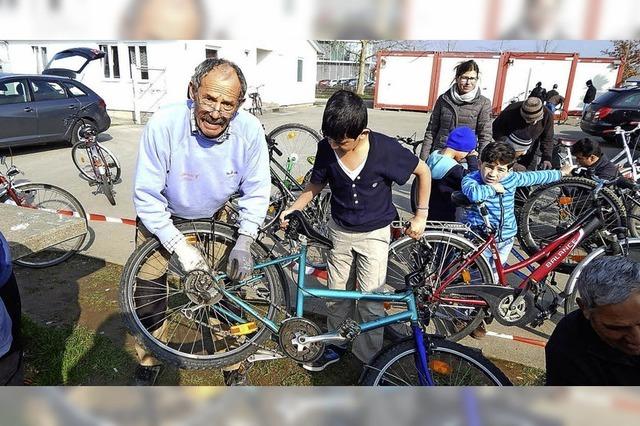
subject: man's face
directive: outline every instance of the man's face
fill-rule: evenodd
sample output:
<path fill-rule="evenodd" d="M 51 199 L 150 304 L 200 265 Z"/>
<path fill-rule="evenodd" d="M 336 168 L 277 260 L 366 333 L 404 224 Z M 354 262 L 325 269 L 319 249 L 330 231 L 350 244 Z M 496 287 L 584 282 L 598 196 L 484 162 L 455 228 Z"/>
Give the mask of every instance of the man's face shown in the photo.
<path fill-rule="evenodd" d="M 578 164 L 582 167 L 589 167 L 596 163 L 599 159 L 599 157 L 595 155 L 590 155 L 584 156 L 580 154 L 576 154 L 575 157 Z"/>
<path fill-rule="evenodd" d="M 227 128 L 232 117 L 238 109 L 242 102 L 240 98 L 241 86 L 240 82 L 233 68 L 226 66 L 221 66 L 214 69 L 204 76 L 198 89 L 191 86 L 191 94 L 196 106 L 195 111 L 195 115 L 197 126 L 204 135 L 209 138 L 216 138 L 222 134 Z"/>
<path fill-rule="evenodd" d="M 510 167 L 506 165 L 502 165 L 497 163 L 491 162 L 481 162 L 481 175 L 484 183 L 489 184 L 498 183 L 510 172 Z"/>
<path fill-rule="evenodd" d="M 606 343 L 616 349 L 628 355 L 635 356 L 640 356 L 640 292 L 635 292 L 628 299 L 621 303 L 601 306 L 589 309 L 583 307 L 579 299 L 579 303 L 585 316 L 590 322 L 593 329 L 600 338 Z"/>

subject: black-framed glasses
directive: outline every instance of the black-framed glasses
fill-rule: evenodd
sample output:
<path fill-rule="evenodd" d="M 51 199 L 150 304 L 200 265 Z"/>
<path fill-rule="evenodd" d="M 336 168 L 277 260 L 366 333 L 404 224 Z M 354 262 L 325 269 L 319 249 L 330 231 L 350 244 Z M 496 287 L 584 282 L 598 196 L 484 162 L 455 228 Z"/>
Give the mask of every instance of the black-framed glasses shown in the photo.
<path fill-rule="evenodd" d="M 458 78 L 461 80 L 459 81 L 464 81 L 472 83 L 475 83 L 478 79 L 476 77 L 472 77 L 462 76 Z"/>

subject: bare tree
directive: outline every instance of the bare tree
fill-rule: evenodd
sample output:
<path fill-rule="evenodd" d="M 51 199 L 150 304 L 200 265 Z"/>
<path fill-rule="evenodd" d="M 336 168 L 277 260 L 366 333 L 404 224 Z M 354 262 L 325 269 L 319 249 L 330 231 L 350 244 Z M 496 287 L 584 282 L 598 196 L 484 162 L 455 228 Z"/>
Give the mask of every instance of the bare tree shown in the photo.
<path fill-rule="evenodd" d="M 601 53 L 620 59 L 621 61 L 621 66 L 623 67 L 622 78 L 624 80 L 640 73 L 640 40 L 613 40 L 613 48 L 604 50 Z"/>

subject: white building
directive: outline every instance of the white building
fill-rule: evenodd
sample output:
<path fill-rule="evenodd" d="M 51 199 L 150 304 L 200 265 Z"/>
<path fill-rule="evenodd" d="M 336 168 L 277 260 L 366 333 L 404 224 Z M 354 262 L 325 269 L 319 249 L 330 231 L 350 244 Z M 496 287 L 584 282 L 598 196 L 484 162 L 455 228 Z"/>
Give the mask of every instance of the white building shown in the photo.
<path fill-rule="evenodd" d="M 238 64 L 245 74 L 250 93 L 258 86 L 263 103 L 280 106 L 313 103 L 315 99 L 315 86 L 319 48 L 315 42 L 301 40 L 281 41 L 203 40 L 169 41 L 153 40 L 143 42 L 131 41 L 0 41 L 0 68 L 5 72 L 33 74 L 41 72 L 48 62 L 57 52 L 74 47 L 85 47 L 103 50 L 108 54 L 103 60 L 91 62 L 77 78 L 103 97 L 112 116 L 135 117 L 137 113 L 144 118 L 162 105 L 184 100 L 186 96 L 188 83 L 196 65 L 209 56 L 228 59 Z M 244 107 L 249 109 L 250 101 L 246 101 Z"/>

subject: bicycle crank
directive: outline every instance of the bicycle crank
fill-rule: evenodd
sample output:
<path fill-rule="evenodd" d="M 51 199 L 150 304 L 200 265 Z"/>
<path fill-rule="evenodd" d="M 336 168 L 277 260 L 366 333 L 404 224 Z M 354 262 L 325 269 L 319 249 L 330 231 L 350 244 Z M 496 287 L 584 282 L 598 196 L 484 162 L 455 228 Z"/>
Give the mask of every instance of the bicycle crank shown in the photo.
<path fill-rule="evenodd" d="M 316 336 L 322 333 L 320 328 L 313 322 L 303 318 L 296 317 L 287 319 L 281 323 L 279 333 L 279 343 L 281 348 L 286 355 L 297 362 L 304 363 L 312 362 L 320 358 L 325 348 L 324 342 L 304 342 L 305 338 Z"/>

